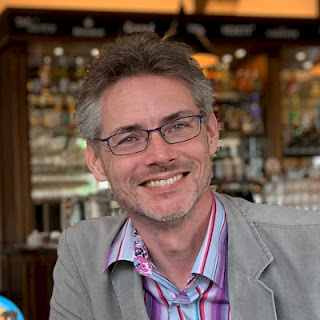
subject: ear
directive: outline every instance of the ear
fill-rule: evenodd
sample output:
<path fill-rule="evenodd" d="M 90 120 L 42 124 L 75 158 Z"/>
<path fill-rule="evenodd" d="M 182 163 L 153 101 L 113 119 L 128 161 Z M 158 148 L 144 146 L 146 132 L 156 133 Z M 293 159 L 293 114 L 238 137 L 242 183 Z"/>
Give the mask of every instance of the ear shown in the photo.
<path fill-rule="evenodd" d="M 219 136 L 219 132 L 218 123 L 216 118 L 213 112 L 212 112 L 209 117 L 208 122 L 206 125 L 207 130 L 207 134 L 209 150 L 211 155 L 215 154 L 217 147 Z"/>
<path fill-rule="evenodd" d="M 99 181 L 106 181 L 108 180 L 106 175 L 102 161 L 100 155 L 96 152 L 95 152 L 88 142 L 85 152 L 86 159 L 87 165 L 89 169 L 93 174 L 96 180 Z"/>

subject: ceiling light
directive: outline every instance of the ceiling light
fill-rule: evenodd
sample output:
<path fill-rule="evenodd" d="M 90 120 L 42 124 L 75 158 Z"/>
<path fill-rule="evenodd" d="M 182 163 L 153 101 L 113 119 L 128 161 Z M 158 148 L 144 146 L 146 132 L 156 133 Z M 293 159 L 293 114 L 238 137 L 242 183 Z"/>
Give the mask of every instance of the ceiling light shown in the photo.
<path fill-rule="evenodd" d="M 194 24 L 190 24 L 187 17 L 184 12 L 183 5 L 181 5 L 179 15 L 175 16 L 163 38 L 170 41 L 176 41 L 185 43 L 192 48 L 193 53 L 209 53 L 214 54 L 215 50 L 214 46 L 206 36 L 206 29 L 198 25 Z"/>
<path fill-rule="evenodd" d="M 84 58 L 80 56 L 76 57 L 75 61 L 76 65 L 80 65 L 84 64 Z"/>
<path fill-rule="evenodd" d="M 230 54 L 226 54 L 221 57 L 221 61 L 226 64 L 230 64 L 232 62 L 233 58 L 234 57 Z"/>
<path fill-rule="evenodd" d="M 99 55 L 100 54 L 100 50 L 97 48 L 92 48 L 90 52 L 91 56 L 95 57 Z"/>
<path fill-rule="evenodd" d="M 64 49 L 61 47 L 56 47 L 55 49 L 54 47 L 53 54 L 56 56 L 62 56 L 64 53 Z"/>
<path fill-rule="evenodd" d="M 247 52 L 244 48 L 240 48 L 236 50 L 235 53 L 235 57 L 239 59 L 240 59 L 244 58 L 247 54 Z"/>
<path fill-rule="evenodd" d="M 302 52 L 297 52 L 296 55 L 296 60 L 301 61 L 305 60 L 306 58 L 306 53 L 301 51 Z"/>
<path fill-rule="evenodd" d="M 45 56 L 43 60 L 44 62 L 44 64 L 50 64 L 52 60 L 50 56 Z"/>
<path fill-rule="evenodd" d="M 308 60 L 303 63 L 303 68 L 307 70 L 309 70 L 313 67 L 313 63 L 310 61 Z"/>

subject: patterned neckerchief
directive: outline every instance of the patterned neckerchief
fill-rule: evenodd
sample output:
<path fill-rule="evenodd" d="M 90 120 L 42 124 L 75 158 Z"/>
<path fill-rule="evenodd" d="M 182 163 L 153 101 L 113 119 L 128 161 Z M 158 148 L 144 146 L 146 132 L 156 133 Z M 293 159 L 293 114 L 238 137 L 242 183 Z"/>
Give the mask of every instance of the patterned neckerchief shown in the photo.
<path fill-rule="evenodd" d="M 142 276 L 151 277 L 154 266 L 149 255 L 147 248 L 139 233 L 137 231 L 135 227 L 133 231 L 134 243 L 134 257 L 133 262 L 136 269 Z"/>

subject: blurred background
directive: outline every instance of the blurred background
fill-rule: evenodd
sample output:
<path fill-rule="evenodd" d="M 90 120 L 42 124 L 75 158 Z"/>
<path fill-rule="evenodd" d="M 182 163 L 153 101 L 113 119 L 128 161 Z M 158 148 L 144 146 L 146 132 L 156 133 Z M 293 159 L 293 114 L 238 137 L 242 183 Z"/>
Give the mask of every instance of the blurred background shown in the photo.
<path fill-rule="evenodd" d="M 56 260 L 56 248 L 61 232 L 79 220 L 100 216 L 120 214 L 108 184 L 96 182 L 86 166 L 84 156 L 85 142 L 79 135 L 75 126 L 75 111 L 78 93 L 90 64 L 99 54 L 101 45 L 121 35 L 139 31 L 152 31 L 169 38 L 188 43 L 193 49 L 195 57 L 210 81 L 215 102 L 212 107 L 219 121 L 220 138 L 218 151 L 212 158 L 212 187 L 216 190 L 257 202 L 317 210 L 320 206 L 320 14 L 319 0 L 247 0 L 123 1 L 66 1 L 58 0 L 48 6 L 39 0 L 1 0 L 0 5 L 0 239 L 1 264 L 0 293 L 15 302 L 29 320 L 47 319 L 52 286 L 52 270 Z"/>

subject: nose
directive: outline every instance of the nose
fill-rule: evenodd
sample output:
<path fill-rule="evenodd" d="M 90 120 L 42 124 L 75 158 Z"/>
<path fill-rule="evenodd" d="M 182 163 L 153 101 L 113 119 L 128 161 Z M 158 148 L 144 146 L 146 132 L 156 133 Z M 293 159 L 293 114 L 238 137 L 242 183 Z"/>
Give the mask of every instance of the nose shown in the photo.
<path fill-rule="evenodd" d="M 149 133 L 149 141 L 145 154 L 145 160 L 148 165 L 158 164 L 159 165 L 166 165 L 172 162 L 176 157 L 176 152 L 174 146 L 166 142 L 161 135 L 159 131 L 154 131 Z"/>

